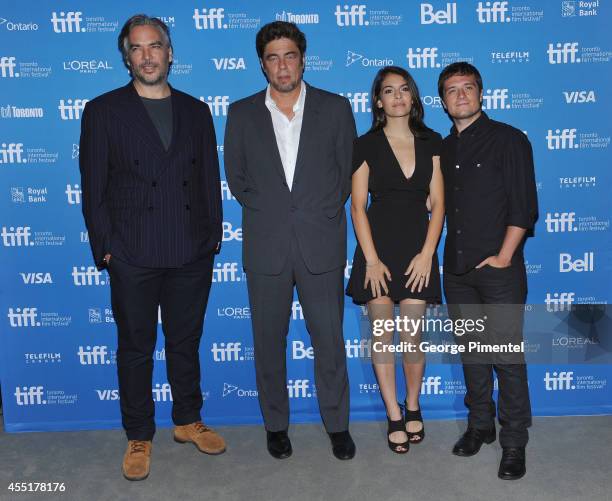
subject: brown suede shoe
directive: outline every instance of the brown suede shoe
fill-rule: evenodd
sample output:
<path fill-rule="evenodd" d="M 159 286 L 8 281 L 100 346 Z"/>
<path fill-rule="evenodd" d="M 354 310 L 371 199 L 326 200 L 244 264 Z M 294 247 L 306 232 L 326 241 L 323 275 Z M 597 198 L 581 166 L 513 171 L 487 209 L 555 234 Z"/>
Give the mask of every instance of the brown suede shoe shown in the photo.
<path fill-rule="evenodd" d="M 150 461 L 152 445 L 152 441 L 129 440 L 127 449 L 124 456 L 123 463 L 123 474 L 126 479 L 133 481 L 143 480 L 148 477 L 150 468 Z"/>
<path fill-rule="evenodd" d="M 185 443 L 189 442 L 194 443 L 199 450 L 204 453 L 215 455 L 225 452 L 226 448 L 225 442 L 222 437 L 200 421 L 186 425 L 175 426 L 174 433 L 174 441 L 181 443 Z"/>

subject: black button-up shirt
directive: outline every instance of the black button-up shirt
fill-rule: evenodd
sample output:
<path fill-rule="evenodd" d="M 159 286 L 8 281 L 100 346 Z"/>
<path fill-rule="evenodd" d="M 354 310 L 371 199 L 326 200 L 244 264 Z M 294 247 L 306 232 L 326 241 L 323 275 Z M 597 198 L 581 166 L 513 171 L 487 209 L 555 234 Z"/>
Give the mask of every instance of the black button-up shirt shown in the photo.
<path fill-rule="evenodd" d="M 484 112 L 477 120 L 459 134 L 454 126 L 449 136 L 443 140 L 441 152 L 441 166 L 444 177 L 447 232 L 444 254 L 444 271 L 455 274 L 467 273 L 486 258 L 500 252 L 507 226 L 517 226 L 528 230 L 532 229 L 537 218 L 537 197 L 531 144 L 523 132 L 506 124 L 492 120 Z M 522 259 L 522 243 L 515 252 L 513 259 Z"/>

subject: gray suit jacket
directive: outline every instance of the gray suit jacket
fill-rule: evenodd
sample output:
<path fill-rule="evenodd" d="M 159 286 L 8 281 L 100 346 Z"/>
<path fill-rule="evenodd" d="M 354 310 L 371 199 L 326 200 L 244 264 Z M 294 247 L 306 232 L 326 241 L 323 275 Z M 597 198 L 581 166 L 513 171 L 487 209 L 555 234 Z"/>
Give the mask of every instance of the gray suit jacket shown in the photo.
<path fill-rule="evenodd" d="M 262 274 L 275 275 L 281 272 L 289 254 L 292 234 L 296 236 L 301 253 L 308 269 L 313 273 L 324 273 L 345 265 L 346 255 L 346 217 L 344 206 L 350 192 L 352 151 L 356 130 L 350 104 L 346 98 L 307 85 L 304 113 L 292 190 L 288 188 L 277 145 L 270 113 L 265 104 L 265 90 L 233 103 L 229 109 L 224 144 L 225 171 L 230 190 L 243 207 L 243 265 L 246 270 Z"/>

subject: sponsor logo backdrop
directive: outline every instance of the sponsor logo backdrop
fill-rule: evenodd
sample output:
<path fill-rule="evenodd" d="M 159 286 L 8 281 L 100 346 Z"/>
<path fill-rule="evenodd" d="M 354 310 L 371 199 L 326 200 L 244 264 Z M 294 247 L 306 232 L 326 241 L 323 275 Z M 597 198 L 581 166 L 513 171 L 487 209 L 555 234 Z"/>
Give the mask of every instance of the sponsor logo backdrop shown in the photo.
<path fill-rule="evenodd" d="M 0 9 L 0 249 L 4 266 L 0 267 L 0 370 L 7 431 L 82 429 L 120 426 L 116 372 L 116 337 L 107 274 L 94 268 L 81 213 L 82 200 L 78 167 L 80 118 L 87 100 L 129 81 L 115 43 L 123 21 L 140 10 L 163 18 L 172 29 L 175 55 L 170 79 L 173 85 L 208 103 L 215 120 L 220 161 L 223 166 L 223 134 L 229 103 L 265 87 L 253 42 L 259 26 L 276 19 L 297 22 L 308 37 L 305 78 L 309 83 L 346 96 L 351 102 L 360 134 L 368 129 L 370 118 L 370 85 L 377 69 L 391 63 L 409 68 L 420 87 L 428 125 L 446 135 L 451 126 L 437 95 L 437 76 L 444 64 L 466 59 L 479 67 L 485 79 L 484 106 L 491 117 L 523 129 L 533 145 L 541 211 L 535 238 L 528 243 L 526 255 L 530 284 L 529 302 L 557 309 L 580 303 L 607 303 L 611 296 L 610 233 L 610 63 L 612 43 L 603 30 L 612 13 L 608 2 L 555 0 L 363 2 L 357 3 L 278 1 L 194 1 L 175 6 L 161 0 L 93 3 L 43 0 L 32 5 L 12 2 Z M 201 352 L 206 421 L 216 424 L 261 422 L 254 376 L 250 313 L 241 261 L 242 234 L 240 208 L 223 181 L 224 223 L 223 250 L 216 260 Z M 597 342 L 551 330 L 543 342 L 565 347 L 573 355 L 556 364 L 531 365 L 529 372 L 534 413 L 549 415 L 611 413 L 610 367 L 606 365 L 570 365 Z M 312 366 L 313 353 L 300 306 L 295 299 L 288 342 L 288 386 L 294 422 L 319 420 Z M 384 414 L 370 363 L 361 361 L 371 348 L 359 333 L 364 321 L 362 309 L 346 303 L 345 334 L 351 384 L 353 419 L 382 419 Z M 426 418 L 451 418 L 464 415 L 462 367 L 430 363 L 424 376 L 422 404 Z M 152 389 L 159 423 L 168 426 L 172 396 L 165 374 L 165 351 L 160 327 Z M 350 272 L 356 237 L 349 231 L 346 279 Z"/>

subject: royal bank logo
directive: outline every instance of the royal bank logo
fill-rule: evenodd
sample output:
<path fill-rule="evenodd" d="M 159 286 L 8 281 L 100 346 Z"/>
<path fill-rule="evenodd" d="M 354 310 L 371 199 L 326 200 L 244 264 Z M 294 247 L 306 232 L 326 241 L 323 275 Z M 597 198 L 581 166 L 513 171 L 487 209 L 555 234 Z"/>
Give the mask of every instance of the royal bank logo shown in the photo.
<path fill-rule="evenodd" d="M 72 147 L 71 157 L 73 160 L 79 158 L 80 151 L 80 147 L 79 144 L 74 144 L 73 142 Z"/>
<path fill-rule="evenodd" d="M 561 16 L 568 18 L 577 17 L 591 17 L 599 15 L 600 0 L 585 1 L 565 0 L 561 2 Z"/>

